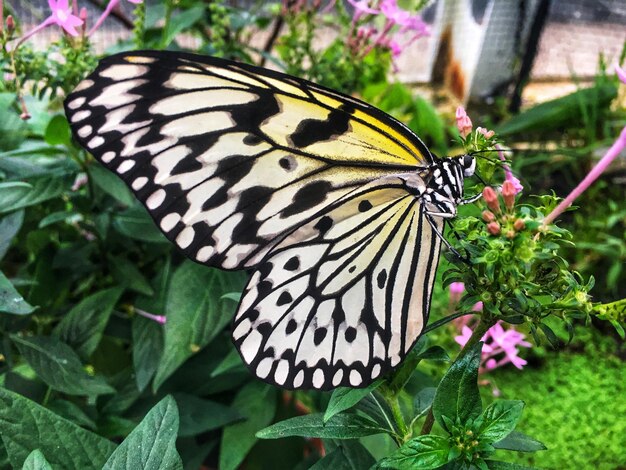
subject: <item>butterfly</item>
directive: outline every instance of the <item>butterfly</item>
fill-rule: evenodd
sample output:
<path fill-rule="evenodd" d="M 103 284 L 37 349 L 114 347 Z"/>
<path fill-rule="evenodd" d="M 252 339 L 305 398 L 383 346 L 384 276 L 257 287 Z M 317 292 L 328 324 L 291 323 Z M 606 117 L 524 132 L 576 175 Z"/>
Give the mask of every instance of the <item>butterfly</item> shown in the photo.
<path fill-rule="evenodd" d="M 411 130 L 391 116 L 359 100 L 299 78 L 233 61 L 179 52 L 135 51 L 109 56 L 65 99 L 65 108 L 75 139 L 107 168 L 119 176 L 145 206 L 162 232 L 192 261 L 227 270 L 245 269 L 251 272 L 232 325 L 233 340 L 246 366 L 260 379 L 287 389 L 331 389 L 339 386 L 364 387 L 396 367 L 411 350 L 427 322 L 445 220 L 455 216 L 458 205 L 463 203 L 464 179 L 474 174 L 475 160 L 471 155 L 436 158 Z"/>

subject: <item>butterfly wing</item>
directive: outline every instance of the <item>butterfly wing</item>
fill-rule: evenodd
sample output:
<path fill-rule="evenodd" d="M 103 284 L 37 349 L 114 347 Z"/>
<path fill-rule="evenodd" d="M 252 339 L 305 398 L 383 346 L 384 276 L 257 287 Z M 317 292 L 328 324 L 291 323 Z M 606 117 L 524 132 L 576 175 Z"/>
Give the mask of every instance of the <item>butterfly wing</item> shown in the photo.
<path fill-rule="evenodd" d="M 255 375 L 268 382 L 290 389 L 302 388 L 329 389 L 339 386 L 363 387 L 396 366 L 413 346 L 427 320 L 434 278 L 439 256 L 440 240 L 427 220 L 420 200 L 409 193 L 402 178 L 386 177 L 354 191 L 332 205 L 327 212 L 295 230 L 273 249 L 252 275 L 243 295 L 233 327 L 233 338 L 244 361 Z M 432 219 L 439 230 L 443 228 L 441 219 Z"/>
<path fill-rule="evenodd" d="M 233 269 L 255 266 L 279 242 L 282 236 L 320 214 L 326 207 L 362 185 L 390 174 L 426 166 L 432 162 L 432 155 L 416 136 L 395 119 L 356 99 L 280 73 L 220 59 L 181 53 L 149 51 L 121 53 L 104 59 L 92 75 L 82 82 L 65 102 L 66 112 L 76 139 L 102 163 L 121 177 L 144 204 L 164 234 L 192 260 L 226 269 Z"/>

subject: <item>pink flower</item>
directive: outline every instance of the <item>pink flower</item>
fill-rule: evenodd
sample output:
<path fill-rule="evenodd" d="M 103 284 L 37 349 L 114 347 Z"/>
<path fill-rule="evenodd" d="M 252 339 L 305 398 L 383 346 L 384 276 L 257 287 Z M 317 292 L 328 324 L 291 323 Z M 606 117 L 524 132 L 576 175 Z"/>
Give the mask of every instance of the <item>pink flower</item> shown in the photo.
<path fill-rule="evenodd" d="M 120 2 L 120 0 L 110 0 L 105 9 L 92 28 L 88 31 L 88 36 L 92 35 L 101 25 L 111 12 Z M 143 0 L 127 0 L 134 4 L 139 4 L 143 3 Z"/>
<path fill-rule="evenodd" d="M 472 122 L 465 110 L 462 106 L 458 106 L 456 112 L 456 119 L 457 127 L 462 137 L 466 138 L 472 130 L 473 126 Z"/>
<path fill-rule="evenodd" d="M 160 324 L 165 324 L 167 320 L 166 316 L 161 315 L 157 315 L 144 311 L 140 309 L 136 308 L 135 312 L 141 316 L 154 321 Z"/>
<path fill-rule="evenodd" d="M 16 49 L 24 42 L 38 32 L 46 28 L 47 27 L 55 24 L 63 28 L 70 36 L 78 36 L 79 34 L 75 27 L 82 25 L 83 21 L 72 13 L 68 0 L 47 0 L 52 13 L 45 20 L 23 36 L 16 44 L 15 49 Z"/>
<path fill-rule="evenodd" d="M 52 11 L 52 22 L 60 26 L 69 34 L 73 36 L 78 36 L 78 32 L 75 27 L 82 25 L 83 21 L 78 17 L 72 14 L 68 0 L 48 0 L 49 6 Z"/>
<path fill-rule="evenodd" d="M 455 340 L 459 345 L 464 346 L 469 340 L 472 335 L 472 330 L 467 325 L 463 325 L 461 335 L 455 336 Z"/>
<path fill-rule="evenodd" d="M 476 132 L 482 134 L 486 139 L 490 139 L 491 138 L 495 135 L 495 131 L 491 130 L 488 130 L 482 127 L 477 127 Z"/>
<path fill-rule="evenodd" d="M 449 285 L 449 289 L 451 294 L 457 294 L 459 295 L 463 293 L 465 289 L 464 284 L 463 282 L 454 282 Z"/>
<path fill-rule="evenodd" d="M 358 1 L 352 0 L 347 0 L 354 8 L 355 12 L 355 16 L 357 19 L 364 14 L 377 14 L 381 11 L 371 8 L 369 5 L 370 2 L 367 0 L 362 0 Z"/>
<path fill-rule="evenodd" d="M 456 307 L 456 304 L 458 304 L 465 289 L 463 282 L 454 282 L 449 285 L 449 302 L 453 311 Z"/>
<path fill-rule="evenodd" d="M 509 166 L 505 163 L 503 163 L 503 168 L 505 172 L 505 181 L 510 181 L 513 185 L 516 194 L 522 191 L 523 187 L 520 182 L 519 179 L 514 176 Z M 496 143 L 495 147 L 498 151 L 498 154 L 501 161 L 506 162 L 506 158 L 504 155 L 504 151 L 500 145 Z"/>
<path fill-rule="evenodd" d="M 393 57 L 397 57 L 401 54 L 403 49 L 401 45 L 395 40 L 391 40 L 388 45 Z"/>
<path fill-rule="evenodd" d="M 472 311 L 479 312 L 477 311 L 482 311 L 484 306 L 482 301 L 478 301 L 480 302 L 476 302 L 472 308 Z"/>
<path fill-rule="evenodd" d="M 381 4 L 381 11 L 384 16 L 393 23 L 403 26 L 407 24 L 410 20 L 409 19 L 411 16 L 408 11 L 401 9 L 397 4 L 397 0 L 384 0 Z"/>
<path fill-rule="evenodd" d="M 523 358 L 519 357 L 519 347 L 529 348 L 533 345 L 524 340 L 525 335 L 519 332 L 512 326 L 507 329 L 504 328 L 501 322 L 498 322 L 489 329 L 481 339 L 484 342 L 482 351 L 481 366 L 478 373 L 484 373 L 509 363 L 513 364 L 517 369 L 521 369 L 528 363 Z M 472 329 L 465 324 L 462 328 L 461 335 L 455 336 L 455 341 L 462 346 L 466 344 L 472 335 Z"/>
<path fill-rule="evenodd" d="M 615 73 L 622 83 L 626 84 L 626 71 L 616 62 L 614 65 Z"/>

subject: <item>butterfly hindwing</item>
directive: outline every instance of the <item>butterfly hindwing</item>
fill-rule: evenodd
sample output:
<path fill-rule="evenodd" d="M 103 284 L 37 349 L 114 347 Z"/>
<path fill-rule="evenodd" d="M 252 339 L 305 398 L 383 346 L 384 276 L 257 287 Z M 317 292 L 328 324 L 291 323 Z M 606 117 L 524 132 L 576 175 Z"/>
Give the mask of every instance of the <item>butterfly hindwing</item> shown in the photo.
<path fill-rule="evenodd" d="M 94 73 L 82 82 L 66 101 L 66 111 L 77 140 L 106 166 L 120 176 L 146 206 L 161 230 L 191 258 L 199 262 L 228 269 L 254 266 L 262 259 L 281 236 L 316 216 L 321 210 L 355 188 L 386 175 L 427 165 L 432 159 L 425 146 L 403 125 L 372 107 L 353 98 L 283 74 L 233 62 L 190 54 L 148 51 L 118 54 L 104 59 Z"/>
<path fill-rule="evenodd" d="M 274 248 L 253 274 L 245 290 L 233 327 L 233 337 L 245 363 L 260 378 L 286 388 L 330 389 L 339 386 L 365 386 L 397 365 L 413 346 L 426 322 L 439 253 L 440 241 L 427 221 L 420 201 L 408 193 L 402 179 L 389 177 L 354 191 L 333 205 L 328 212 L 297 229 Z"/>

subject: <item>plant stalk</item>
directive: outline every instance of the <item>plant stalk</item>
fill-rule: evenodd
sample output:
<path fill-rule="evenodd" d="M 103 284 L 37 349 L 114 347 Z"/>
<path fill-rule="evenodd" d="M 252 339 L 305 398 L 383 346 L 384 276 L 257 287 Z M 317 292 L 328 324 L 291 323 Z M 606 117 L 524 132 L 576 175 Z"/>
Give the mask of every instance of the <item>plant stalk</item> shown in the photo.
<path fill-rule="evenodd" d="M 455 359 L 453 364 L 462 359 L 474 345 L 479 342 L 488 330 L 496 323 L 496 319 L 486 319 L 481 317 L 478 324 L 476 325 L 470 338 L 461 350 Z M 420 432 L 420 435 L 429 434 L 434 424 L 434 417 L 431 406 L 427 415 L 424 423 Z"/>

